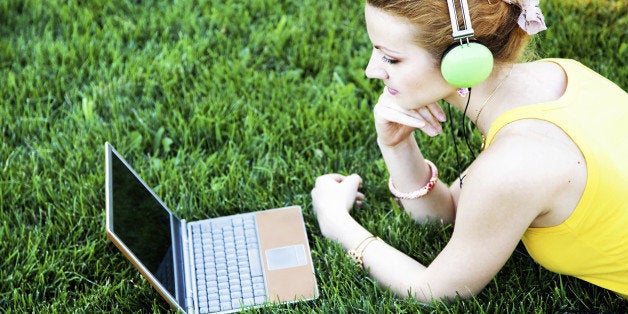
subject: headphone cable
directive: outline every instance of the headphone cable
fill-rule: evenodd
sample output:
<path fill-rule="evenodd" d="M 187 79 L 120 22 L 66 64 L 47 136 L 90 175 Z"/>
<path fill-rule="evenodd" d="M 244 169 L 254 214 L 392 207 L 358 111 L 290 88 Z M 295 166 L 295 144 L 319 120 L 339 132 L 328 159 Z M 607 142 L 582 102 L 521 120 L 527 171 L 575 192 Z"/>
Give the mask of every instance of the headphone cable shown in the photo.
<path fill-rule="evenodd" d="M 464 138 L 468 149 L 471 155 L 473 160 L 475 160 L 476 156 L 469 141 L 471 136 L 467 136 L 466 118 L 466 114 L 469 106 L 471 95 L 471 88 L 469 88 L 469 96 L 466 103 L 462 118 L 462 122 L 461 124 L 463 135 Z"/>
<path fill-rule="evenodd" d="M 453 142 L 456 159 L 457 168 L 459 180 L 460 188 L 462 188 L 464 176 L 462 174 L 461 164 L 460 159 L 460 155 L 456 138 L 454 131 L 453 117 L 451 109 L 451 104 L 447 102 L 448 108 L 448 113 L 450 117 L 449 122 L 451 131 L 450 133 Z M 463 114 L 462 121 L 462 132 L 465 139 L 466 144 L 474 160 L 476 157 L 471 148 L 467 135 L 465 123 L 466 121 L 466 114 L 470 101 L 472 88 L 469 88 L 469 96 L 467 100 Z"/>

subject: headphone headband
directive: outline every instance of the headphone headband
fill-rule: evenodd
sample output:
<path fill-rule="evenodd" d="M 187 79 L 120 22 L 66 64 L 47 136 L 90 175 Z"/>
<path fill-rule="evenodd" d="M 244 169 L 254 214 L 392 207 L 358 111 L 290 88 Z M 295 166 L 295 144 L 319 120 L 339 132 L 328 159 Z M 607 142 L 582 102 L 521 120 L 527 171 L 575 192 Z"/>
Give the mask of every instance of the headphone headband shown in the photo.
<path fill-rule="evenodd" d="M 460 7 L 462 15 L 463 21 L 463 29 L 458 23 L 458 11 L 456 5 L 453 0 L 447 0 L 452 28 L 452 35 L 455 40 L 459 40 L 471 37 L 474 35 L 474 31 L 472 27 L 471 22 L 468 6 L 467 0 L 458 0 Z"/>

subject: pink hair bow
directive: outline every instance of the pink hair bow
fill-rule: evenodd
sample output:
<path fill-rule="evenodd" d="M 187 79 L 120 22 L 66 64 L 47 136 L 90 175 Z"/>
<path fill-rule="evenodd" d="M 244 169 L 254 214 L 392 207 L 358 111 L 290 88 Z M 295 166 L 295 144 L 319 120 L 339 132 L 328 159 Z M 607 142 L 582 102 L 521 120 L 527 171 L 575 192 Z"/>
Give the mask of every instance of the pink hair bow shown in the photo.
<path fill-rule="evenodd" d="M 539 0 L 514 0 L 516 1 L 508 0 L 502 0 L 505 2 L 511 4 L 516 4 L 521 7 L 522 11 L 518 19 L 518 25 L 525 31 L 530 35 L 534 35 L 541 31 L 548 29 L 545 24 L 543 15 L 539 7 Z"/>

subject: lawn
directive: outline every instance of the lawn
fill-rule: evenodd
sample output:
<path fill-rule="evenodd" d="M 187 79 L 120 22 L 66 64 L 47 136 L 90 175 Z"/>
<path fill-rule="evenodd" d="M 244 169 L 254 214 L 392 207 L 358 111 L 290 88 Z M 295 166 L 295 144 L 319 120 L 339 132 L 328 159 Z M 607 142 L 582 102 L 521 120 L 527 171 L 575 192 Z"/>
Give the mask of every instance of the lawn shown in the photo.
<path fill-rule="evenodd" d="M 0 10 L 0 309 L 9 312 L 167 312 L 168 306 L 106 237 L 104 230 L 104 142 L 109 141 L 119 150 L 172 210 L 189 220 L 298 204 L 303 208 L 321 294 L 316 301 L 257 309 L 252 312 L 424 312 L 447 313 L 472 312 L 626 312 L 628 304 L 610 292 L 575 279 L 551 273 L 536 265 L 520 246 L 495 279 L 475 299 L 423 304 L 393 296 L 359 271 L 339 246 L 322 237 L 312 212 L 309 194 L 316 176 L 329 172 L 362 174 L 367 202 L 354 216 L 371 231 L 427 265 L 439 252 L 452 232 L 452 226 L 414 224 L 397 205 L 386 188 L 387 173 L 376 144 L 371 110 L 382 85 L 366 79 L 363 71 L 371 50 L 364 27 L 362 1 L 274 0 L 218 1 L 44 0 L 2 0 Z M 541 1 L 549 29 L 536 38 L 531 46 L 537 57 L 576 58 L 627 90 L 628 86 L 628 5 L 622 0 Z M 452 181 L 457 175 L 456 153 L 449 135 L 431 138 L 417 134 L 425 155 L 438 164 L 444 181 Z M 460 146 L 462 164 L 470 163 L 470 152 Z M 470 141 L 479 148 L 479 135 L 475 130 Z M 447 127 L 446 133 L 460 133 Z"/>

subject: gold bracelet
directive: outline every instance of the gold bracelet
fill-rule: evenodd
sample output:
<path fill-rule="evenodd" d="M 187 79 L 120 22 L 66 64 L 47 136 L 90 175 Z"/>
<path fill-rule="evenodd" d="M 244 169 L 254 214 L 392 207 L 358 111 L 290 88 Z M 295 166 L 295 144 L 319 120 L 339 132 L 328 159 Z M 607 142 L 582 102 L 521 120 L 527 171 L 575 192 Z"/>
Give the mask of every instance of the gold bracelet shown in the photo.
<path fill-rule="evenodd" d="M 363 254 L 367 246 L 374 241 L 379 240 L 379 237 L 373 236 L 375 235 L 370 235 L 359 243 L 356 247 L 348 251 L 347 253 L 357 265 L 361 268 L 363 268 Z"/>

